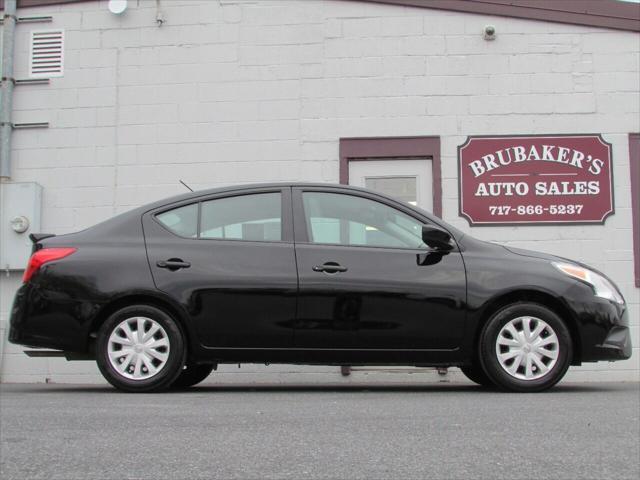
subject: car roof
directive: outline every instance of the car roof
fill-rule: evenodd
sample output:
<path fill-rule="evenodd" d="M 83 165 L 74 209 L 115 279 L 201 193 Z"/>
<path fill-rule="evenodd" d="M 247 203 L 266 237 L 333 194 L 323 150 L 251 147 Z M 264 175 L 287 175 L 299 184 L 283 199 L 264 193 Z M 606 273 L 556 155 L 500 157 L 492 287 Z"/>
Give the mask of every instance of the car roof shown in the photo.
<path fill-rule="evenodd" d="M 153 203 L 142 206 L 136 211 L 148 211 L 167 206 L 177 203 L 186 202 L 210 195 L 214 195 L 219 193 L 236 192 L 275 188 L 297 187 L 306 188 L 324 188 L 334 190 L 339 190 L 365 193 L 369 195 L 374 195 L 391 201 L 398 204 L 398 200 L 387 195 L 364 188 L 350 185 L 330 183 L 312 182 L 269 182 L 267 183 L 253 183 L 233 185 L 208 189 L 198 190 L 180 195 L 163 199 Z M 448 224 L 441 219 L 419 207 L 414 206 L 404 205 L 407 208 L 426 217 L 435 223 L 445 228 L 456 237 L 462 236 L 463 232 Z"/>
<path fill-rule="evenodd" d="M 222 193 L 258 189 L 293 187 L 322 188 L 341 189 L 351 191 L 358 191 L 372 193 L 387 198 L 388 196 L 359 187 L 342 184 L 311 182 L 270 182 L 268 183 L 251 183 L 225 186 L 199 190 L 161 199 L 143 206 L 147 210 L 153 209 L 164 206 L 205 196 Z"/>

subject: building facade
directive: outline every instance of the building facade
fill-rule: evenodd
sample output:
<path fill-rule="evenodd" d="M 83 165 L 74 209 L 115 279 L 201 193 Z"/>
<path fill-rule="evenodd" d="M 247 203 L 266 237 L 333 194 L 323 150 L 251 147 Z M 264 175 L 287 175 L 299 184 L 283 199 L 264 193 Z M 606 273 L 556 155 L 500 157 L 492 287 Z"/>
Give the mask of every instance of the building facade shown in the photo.
<path fill-rule="evenodd" d="M 25 0 L 18 8 L 15 32 L 12 123 L 10 170 L 1 187 L 7 193 L 11 184 L 36 182 L 40 187 L 39 230 L 59 234 L 79 230 L 136 206 L 185 191 L 180 179 L 194 189 L 241 183 L 298 180 L 356 184 L 384 190 L 430 209 L 448 222 L 478 238 L 575 259 L 599 268 L 616 282 L 628 302 L 635 353 L 629 361 L 571 367 L 569 380 L 639 380 L 640 294 L 638 241 L 640 140 L 640 6 L 615 0 L 559 2 L 589 6 L 567 13 L 519 2 L 450 1 L 390 0 L 386 2 L 338 0 L 129 0 L 123 13 L 107 1 L 65 1 Z M 498 151 L 515 148 L 514 138 L 527 144 L 528 160 L 544 160 L 542 152 L 529 150 L 536 137 L 549 142 L 564 137 L 592 140 L 606 149 L 608 197 L 594 197 L 594 208 L 611 201 L 597 218 L 576 217 L 480 220 L 460 198 L 464 188 L 465 148 L 478 139 L 494 139 L 494 157 L 484 160 L 484 167 L 500 166 Z M 3 271 L 0 277 L 0 373 L 2 381 L 103 381 L 92 362 L 68 363 L 60 359 L 30 359 L 7 341 L 9 308 L 23 272 L 12 267 L 8 242 L 13 241 L 7 195 L 3 196 Z M 557 150 L 555 159 L 587 165 L 589 147 L 576 146 L 585 158 Z M 581 185 L 557 183 L 567 194 L 586 195 Z M 59 53 L 43 58 L 37 46 L 59 44 Z M 506 192 L 498 192 L 495 200 L 510 200 Z M 46 23 L 23 20 L 46 17 Z"/>

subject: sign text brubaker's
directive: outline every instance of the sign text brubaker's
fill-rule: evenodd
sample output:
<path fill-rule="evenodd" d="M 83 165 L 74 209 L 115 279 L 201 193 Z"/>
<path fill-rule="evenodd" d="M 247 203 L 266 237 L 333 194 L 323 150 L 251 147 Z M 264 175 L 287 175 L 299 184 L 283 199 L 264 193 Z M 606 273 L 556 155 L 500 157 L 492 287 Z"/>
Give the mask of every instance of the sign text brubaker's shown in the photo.
<path fill-rule="evenodd" d="M 459 147 L 460 214 L 468 219 L 471 224 L 567 223 L 601 223 L 614 211 L 611 166 L 611 147 L 598 135 L 564 135 L 560 136 L 531 136 L 469 137 L 466 143 Z"/>

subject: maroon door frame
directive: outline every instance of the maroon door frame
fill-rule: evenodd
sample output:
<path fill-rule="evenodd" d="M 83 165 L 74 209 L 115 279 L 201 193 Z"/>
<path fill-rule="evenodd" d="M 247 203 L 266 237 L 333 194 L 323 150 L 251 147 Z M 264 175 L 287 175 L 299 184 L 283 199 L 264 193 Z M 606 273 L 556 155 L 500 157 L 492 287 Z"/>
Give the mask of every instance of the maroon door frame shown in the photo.
<path fill-rule="evenodd" d="M 629 136 L 629 156 L 631 188 L 632 214 L 633 250 L 634 258 L 635 286 L 640 288 L 640 133 L 631 133 Z"/>
<path fill-rule="evenodd" d="M 423 136 L 421 137 L 383 137 L 361 138 L 340 138 L 340 145 L 339 182 L 343 184 L 349 184 L 349 162 L 364 160 L 387 160 L 391 161 L 399 157 L 405 159 L 409 157 L 423 158 L 430 157 L 432 162 L 433 196 L 433 213 L 438 217 L 442 218 L 442 189 L 441 170 L 440 137 L 436 136 Z"/>

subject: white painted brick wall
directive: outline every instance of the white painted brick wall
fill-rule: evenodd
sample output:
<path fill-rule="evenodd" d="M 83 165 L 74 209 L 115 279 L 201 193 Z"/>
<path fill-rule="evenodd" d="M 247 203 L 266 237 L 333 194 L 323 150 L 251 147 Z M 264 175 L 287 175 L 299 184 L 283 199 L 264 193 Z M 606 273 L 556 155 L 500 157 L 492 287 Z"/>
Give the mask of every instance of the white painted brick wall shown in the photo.
<path fill-rule="evenodd" d="M 629 304 L 635 350 L 631 361 L 593 364 L 570 370 L 569 378 L 581 380 L 639 380 L 640 290 L 633 285 L 628 144 L 627 133 L 640 131 L 640 47 L 638 34 L 594 28 L 367 3 L 325 0 L 163 0 L 166 25 L 155 26 L 155 1 L 139 0 L 120 16 L 109 14 L 105 1 L 28 9 L 30 15 L 53 15 L 51 27 L 66 29 L 65 77 L 53 79 L 50 85 L 17 87 L 14 102 L 16 121 L 50 121 L 51 129 L 16 131 L 13 138 L 13 180 L 38 182 L 44 186 L 42 230 L 59 233 L 81 229 L 129 208 L 183 191 L 178 178 L 198 188 L 257 181 L 286 180 L 338 181 L 338 138 L 351 136 L 441 135 L 444 219 L 478 237 L 574 258 L 601 268 L 618 283 Z M 604 226 L 520 227 L 471 228 L 458 216 L 456 148 L 470 135 L 575 133 L 599 131 L 613 146 L 616 213 Z M 6 343 L 8 313 L 20 274 L 0 275 L 0 373 L 4 381 L 102 381 L 92 363 L 26 358 L 20 348 Z M 24 23 L 17 28 L 16 77 L 27 77 L 28 35 L 35 26 Z M 325 373 L 336 369 L 284 367 L 275 372 Z M 497 26 L 497 39 L 489 43 L 481 38 L 485 24 Z M 262 375 L 263 368 L 247 370 Z"/>

